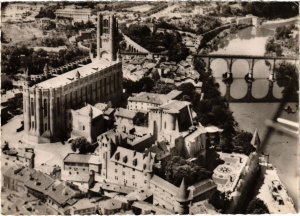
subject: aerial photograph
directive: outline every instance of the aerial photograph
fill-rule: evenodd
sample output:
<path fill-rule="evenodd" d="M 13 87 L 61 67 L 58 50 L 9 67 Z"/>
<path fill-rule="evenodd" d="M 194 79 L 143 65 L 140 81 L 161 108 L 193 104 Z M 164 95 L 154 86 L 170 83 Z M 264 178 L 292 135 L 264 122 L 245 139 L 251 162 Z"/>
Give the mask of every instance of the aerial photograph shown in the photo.
<path fill-rule="evenodd" d="M 266 214 L 297 214 L 299 209 L 299 70 L 299 1 L 150 1 L 42 1 L 10 2 L 3 0 L 1 7 L 1 215 L 127 215 Z"/>

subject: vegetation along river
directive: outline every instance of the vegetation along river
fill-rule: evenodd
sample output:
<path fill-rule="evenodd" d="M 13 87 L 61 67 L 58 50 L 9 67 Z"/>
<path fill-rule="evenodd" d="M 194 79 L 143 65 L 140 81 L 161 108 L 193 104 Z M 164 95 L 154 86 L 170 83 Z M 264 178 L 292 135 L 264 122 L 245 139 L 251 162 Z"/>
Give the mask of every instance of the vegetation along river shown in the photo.
<path fill-rule="evenodd" d="M 298 149 L 298 140 L 285 134 L 274 132 L 266 145 L 266 154 L 270 154 L 270 161 L 278 170 L 279 176 L 286 187 L 296 206 L 298 209 L 298 165 L 297 161 Z M 269 37 L 274 35 L 276 27 L 280 25 L 286 25 L 286 23 L 282 23 L 277 25 L 262 26 L 257 28 L 253 27 L 249 27 L 239 31 L 238 33 L 229 35 L 221 40 L 217 50 L 212 52 L 214 54 L 251 55 L 263 56 L 265 53 L 265 46 Z M 230 108 L 241 129 L 254 133 L 257 128 L 260 138 L 262 139 L 267 129 L 265 125 L 265 120 L 272 118 L 279 104 L 280 103 L 250 103 L 231 103 Z M 252 88 L 252 95 L 257 98 L 262 98 L 267 94 L 269 85 L 268 76 L 269 78 L 269 68 L 263 59 L 255 63 L 253 75 L 255 79 Z M 236 60 L 232 67 L 234 79 L 231 88 L 232 96 L 237 99 L 245 96 L 247 91 L 247 84 L 244 79 L 245 74 L 250 70 L 246 60 Z M 220 86 L 221 94 L 225 93 L 226 87 L 222 80 L 222 74 L 227 71 L 227 65 L 225 61 L 221 59 L 217 59 L 211 62 L 211 68 L 216 79 Z M 298 114 L 289 114 L 285 112 L 280 116 L 298 123 Z M 274 82 L 273 93 L 275 97 L 279 98 L 283 97 L 281 93 L 282 89 Z M 290 106 L 295 109 L 296 104 L 291 102 Z"/>

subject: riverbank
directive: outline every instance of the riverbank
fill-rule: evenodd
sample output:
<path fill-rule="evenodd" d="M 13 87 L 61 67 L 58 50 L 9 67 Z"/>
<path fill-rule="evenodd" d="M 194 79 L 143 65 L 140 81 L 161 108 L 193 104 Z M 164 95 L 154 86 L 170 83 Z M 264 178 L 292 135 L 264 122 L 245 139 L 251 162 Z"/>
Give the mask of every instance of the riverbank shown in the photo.
<path fill-rule="evenodd" d="M 287 189 L 289 194 L 293 200 L 297 210 L 298 206 L 298 199 L 299 195 L 298 188 L 299 188 L 298 181 L 298 140 L 285 134 L 274 132 L 271 137 L 268 143 L 266 143 L 267 149 L 265 153 L 270 155 L 270 162 L 277 168 L 279 177 Z M 277 108 L 279 104 L 277 103 L 230 103 L 230 109 L 233 113 L 235 120 L 239 123 L 240 129 L 248 131 L 253 133 L 257 128 L 261 141 L 264 136 L 267 130 L 265 123 L 266 119 L 271 119 Z M 290 114 L 283 112 L 280 117 L 286 119 L 296 122 L 300 121 L 299 120 L 298 113 Z M 290 106 L 295 108 L 295 103 L 291 103 Z"/>
<path fill-rule="evenodd" d="M 262 25 L 266 25 L 281 24 L 286 24 L 286 23 L 299 21 L 299 16 L 295 17 L 294 17 L 287 19 L 283 19 L 269 20 L 265 22 L 262 23 Z"/>

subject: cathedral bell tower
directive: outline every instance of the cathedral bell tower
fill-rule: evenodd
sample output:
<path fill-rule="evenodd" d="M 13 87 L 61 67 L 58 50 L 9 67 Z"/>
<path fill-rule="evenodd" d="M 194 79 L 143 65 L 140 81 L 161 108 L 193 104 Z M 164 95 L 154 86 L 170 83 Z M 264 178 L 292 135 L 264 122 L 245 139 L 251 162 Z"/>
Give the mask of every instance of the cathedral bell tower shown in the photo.
<path fill-rule="evenodd" d="M 109 60 L 110 61 L 116 61 L 117 59 L 118 43 L 118 24 L 115 15 L 111 14 L 107 15 L 102 15 L 102 14 L 98 12 L 97 15 L 97 59 L 99 59 L 104 58 Z"/>

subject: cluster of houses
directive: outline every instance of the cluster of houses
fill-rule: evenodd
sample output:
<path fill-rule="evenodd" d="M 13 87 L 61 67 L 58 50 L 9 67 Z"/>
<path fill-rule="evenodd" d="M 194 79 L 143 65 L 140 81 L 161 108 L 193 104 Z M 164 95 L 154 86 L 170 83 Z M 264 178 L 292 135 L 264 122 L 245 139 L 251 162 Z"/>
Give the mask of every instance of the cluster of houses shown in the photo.
<path fill-rule="evenodd" d="M 125 79 L 130 80 L 135 82 L 146 76 L 150 76 L 155 80 L 158 75 L 160 81 L 169 84 L 173 84 L 179 86 L 184 83 L 191 83 L 195 86 L 197 91 L 201 94 L 202 82 L 198 80 L 200 77 L 198 72 L 194 69 L 193 64 L 193 58 L 190 54 L 185 60 L 183 60 L 178 63 L 170 61 L 162 61 L 162 57 L 154 57 L 150 54 L 146 55 L 125 55 L 122 57 L 123 61 L 123 76 Z"/>

